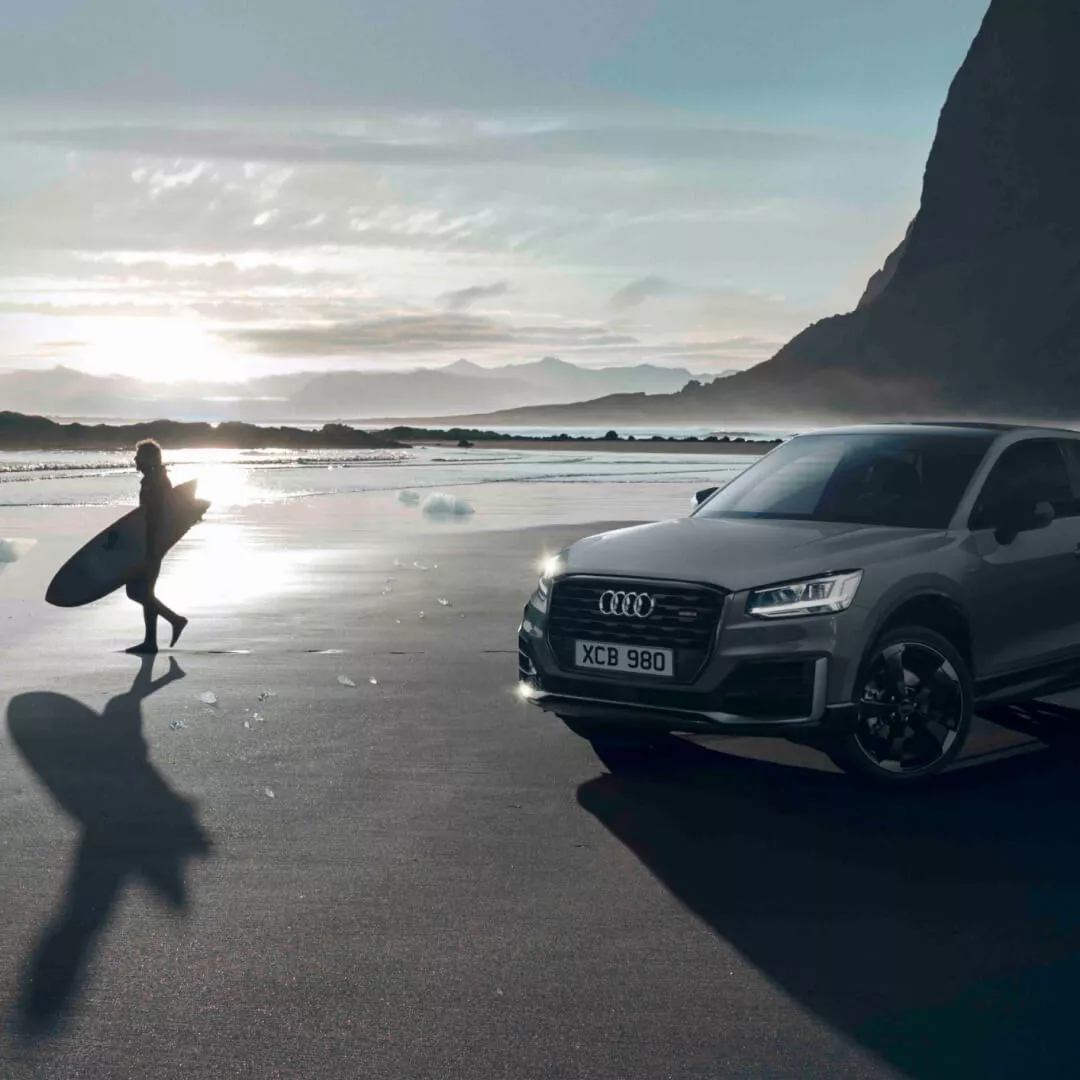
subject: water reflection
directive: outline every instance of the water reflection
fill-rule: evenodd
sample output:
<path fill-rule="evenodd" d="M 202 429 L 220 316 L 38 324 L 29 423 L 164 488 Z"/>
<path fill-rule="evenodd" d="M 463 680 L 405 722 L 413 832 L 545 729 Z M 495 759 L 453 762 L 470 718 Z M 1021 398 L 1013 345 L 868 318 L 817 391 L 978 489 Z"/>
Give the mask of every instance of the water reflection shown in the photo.
<path fill-rule="evenodd" d="M 256 472 L 240 464 L 207 463 L 202 465 L 169 466 L 169 473 L 174 486 L 194 479 L 197 483 L 197 493 L 200 498 L 209 500 L 215 509 L 220 510 L 267 501 L 283 497 L 284 493 L 272 491 L 255 482 Z"/>
<path fill-rule="evenodd" d="M 304 571 L 326 557 L 326 552 L 318 549 L 289 546 L 283 538 L 252 526 L 209 517 L 196 526 L 166 558 L 157 590 L 166 602 L 185 611 L 241 603 L 295 588 L 302 582 Z"/>

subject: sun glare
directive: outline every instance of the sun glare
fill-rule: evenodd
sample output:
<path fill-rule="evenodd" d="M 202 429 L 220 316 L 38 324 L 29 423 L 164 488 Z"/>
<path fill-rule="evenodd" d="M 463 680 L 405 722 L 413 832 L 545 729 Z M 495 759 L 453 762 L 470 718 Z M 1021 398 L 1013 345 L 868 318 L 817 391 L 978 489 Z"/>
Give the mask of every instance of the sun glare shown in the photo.
<path fill-rule="evenodd" d="M 174 486 L 194 479 L 197 483 L 196 492 L 198 497 L 211 502 L 211 512 L 268 501 L 267 491 L 250 482 L 251 470 L 241 465 L 208 463 L 179 465 L 169 470 Z M 207 454 L 214 454 L 218 451 L 211 451 Z"/>
<path fill-rule="evenodd" d="M 86 352 L 80 358 L 87 366 L 103 373 L 119 372 L 127 376 L 153 382 L 202 381 L 233 381 L 245 378 L 248 372 L 237 369 L 237 356 L 228 353 L 214 335 L 197 323 L 186 319 L 144 316 L 127 318 L 97 318 L 86 321 L 79 334 L 89 342 Z"/>
<path fill-rule="evenodd" d="M 303 580 L 302 569 L 325 556 L 325 552 L 312 549 L 296 549 L 265 542 L 259 531 L 249 526 L 209 520 L 189 535 L 166 565 L 161 580 L 161 595 L 172 597 L 187 610 L 245 602 L 296 588 Z"/>

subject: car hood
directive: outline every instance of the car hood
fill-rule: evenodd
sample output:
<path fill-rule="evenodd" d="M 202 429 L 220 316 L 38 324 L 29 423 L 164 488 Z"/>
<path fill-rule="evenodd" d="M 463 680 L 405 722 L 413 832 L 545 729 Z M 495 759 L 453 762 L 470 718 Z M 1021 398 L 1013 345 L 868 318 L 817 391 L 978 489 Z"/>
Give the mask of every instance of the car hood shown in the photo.
<path fill-rule="evenodd" d="M 564 551 L 566 572 L 707 582 L 735 591 L 824 572 L 863 568 L 865 562 L 912 555 L 941 545 L 945 532 L 840 523 L 752 519 L 685 518 L 614 530 L 579 540 Z"/>

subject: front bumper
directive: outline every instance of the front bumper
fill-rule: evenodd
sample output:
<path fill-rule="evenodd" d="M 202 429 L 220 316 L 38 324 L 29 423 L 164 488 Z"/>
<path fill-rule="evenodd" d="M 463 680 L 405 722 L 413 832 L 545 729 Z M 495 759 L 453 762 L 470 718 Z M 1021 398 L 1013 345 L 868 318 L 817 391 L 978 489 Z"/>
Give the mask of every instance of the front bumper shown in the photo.
<path fill-rule="evenodd" d="M 770 622 L 745 616 L 743 598 L 731 594 L 720 615 L 709 654 L 692 677 L 664 682 L 645 676 L 588 672 L 568 664 L 565 642 L 550 641 L 547 612 L 530 600 L 519 630 L 519 692 L 525 701 L 563 717 L 621 728 L 700 734 L 763 735 L 810 741 L 818 734 L 852 731 L 854 716 L 845 684 L 850 681 L 849 665 L 843 659 L 849 631 L 836 616 Z"/>

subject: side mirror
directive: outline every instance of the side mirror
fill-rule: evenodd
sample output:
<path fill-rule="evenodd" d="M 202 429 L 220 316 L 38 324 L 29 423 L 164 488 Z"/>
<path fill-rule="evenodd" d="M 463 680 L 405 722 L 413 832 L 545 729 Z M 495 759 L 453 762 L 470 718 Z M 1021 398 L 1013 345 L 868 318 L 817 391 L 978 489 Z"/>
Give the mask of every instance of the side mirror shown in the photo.
<path fill-rule="evenodd" d="M 1031 517 L 1029 527 L 1032 531 L 1048 527 L 1054 521 L 1056 516 L 1052 505 L 1048 502 L 1042 501 L 1035 504 Z"/>
<path fill-rule="evenodd" d="M 718 490 L 718 486 L 712 487 L 700 490 L 695 493 L 692 499 L 692 508 L 696 509 L 699 506 Z"/>
<path fill-rule="evenodd" d="M 998 524 L 995 530 L 995 537 L 1000 544 L 1010 544 L 1021 532 L 1034 531 L 1048 527 L 1055 518 L 1053 507 L 1049 502 L 1042 501 L 1033 503 L 1023 499 L 1018 499 L 1005 505 L 998 516 Z"/>

